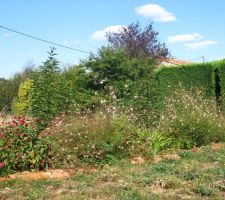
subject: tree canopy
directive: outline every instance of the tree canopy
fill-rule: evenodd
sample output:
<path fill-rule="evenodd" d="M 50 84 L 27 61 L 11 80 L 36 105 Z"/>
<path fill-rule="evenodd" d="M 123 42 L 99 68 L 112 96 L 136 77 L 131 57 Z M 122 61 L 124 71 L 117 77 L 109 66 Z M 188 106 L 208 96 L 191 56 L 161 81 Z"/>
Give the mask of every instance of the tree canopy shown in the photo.
<path fill-rule="evenodd" d="M 133 23 L 126 27 L 123 27 L 123 31 L 119 32 L 109 32 L 106 36 L 110 46 L 114 48 L 120 48 L 125 49 L 125 50 L 130 58 L 136 57 L 140 57 L 155 58 L 157 59 L 161 57 L 168 57 L 169 55 L 169 51 L 167 47 L 166 47 L 164 43 L 160 43 L 158 37 L 158 32 L 154 31 L 152 22 L 151 24 L 150 22 L 143 30 L 139 22 L 135 23 Z"/>

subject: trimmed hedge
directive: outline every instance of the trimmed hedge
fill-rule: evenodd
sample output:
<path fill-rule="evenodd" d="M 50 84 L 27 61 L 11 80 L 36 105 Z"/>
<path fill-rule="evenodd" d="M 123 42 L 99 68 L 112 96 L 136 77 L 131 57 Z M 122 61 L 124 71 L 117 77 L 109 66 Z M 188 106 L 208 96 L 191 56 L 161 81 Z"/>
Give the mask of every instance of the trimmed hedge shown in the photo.
<path fill-rule="evenodd" d="M 157 70 L 155 75 L 157 80 L 158 81 L 160 90 L 165 97 L 169 94 L 179 88 L 181 84 L 184 87 L 188 90 L 192 90 L 194 88 L 200 89 L 206 97 L 210 97 L 215 96 L 215 76 L 214 71 L 215 67 L 214 67 L 213 63 L 206 63 L 202 64 L 192 64 L 177 66 L 166 67 L 162 67 Z M 225 88 L 225 81 L 224 83 L 224 90 Z M 224 74 L 224 81 L 225 79 L 225 73 Z M 225 72 L 225 68 L 224 67 L 224 72 Z"/>
<path fill-rule="evenodd" d="M 221 61 L 214 62 L 214 65 L 216 69 L 217 67 L 219 74 L 220 81 L 221 97 L 221 106 L 222 110 L 224 110 L 225 112 L 225 60 L 221 60 Z"/>

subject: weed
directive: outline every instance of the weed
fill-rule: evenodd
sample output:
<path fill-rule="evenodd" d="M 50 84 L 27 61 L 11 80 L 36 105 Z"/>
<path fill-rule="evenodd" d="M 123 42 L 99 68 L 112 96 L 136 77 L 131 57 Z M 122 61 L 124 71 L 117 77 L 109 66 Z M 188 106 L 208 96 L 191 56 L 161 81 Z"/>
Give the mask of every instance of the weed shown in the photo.
<path fill-rule="evenodd" d="M 193 181 L 200 178 L 200 173 L 195 171 L 187 171 L 189 172 L 185 172 L 182 174 L 182 178 L 185 180 L 188 180 Z"/>
<path fill-rule="evenodd" d="M 166 178 L 165 188 L 168 189 L 176 189 L 181 187 L 182 183 L 182 181 L 176 178 L 168 178 L 167 180 Z"/>
<path fill-rule="evenodd" d="M 197 157 L 196 154 L 190 151 L 184 150 L 186 151 L 181 151 L 178 153 L 181 158 L 186 159 L 195 159 Z"/>
<path fill-rule="evenodd" d="M 169 147 L 171 143 L 171 139 L 166 136 L 165 134 L 161 133 L 157 132 L 159 131 L 154 131 L 151 135 L 150 141 L 150 145 L 149 149 L 153 156 L 154 157 L 161 151 L 166 149 L 169 148 Z"/>
<path fill-rule="evenodd" d="M 211 188 L 207 187 L 209 186 L 203 185 L 199 185 L 199 187 L 194 191 L 201 196 L 211 197 L 211 196 L 215 195 L 215 191 L 216 193 L 215 189 Z"/>
<path fill-rule="evenodd" d="M 122 200 L 120 199 L 127 200 L 146 200 L 148 199 L 146 195 L 142 194 L 141 192 L 137 190 L 133 190 L 129 189 L 130 190 L 123 190 L 118 194 L 116 195 L 115 200 Z"/>

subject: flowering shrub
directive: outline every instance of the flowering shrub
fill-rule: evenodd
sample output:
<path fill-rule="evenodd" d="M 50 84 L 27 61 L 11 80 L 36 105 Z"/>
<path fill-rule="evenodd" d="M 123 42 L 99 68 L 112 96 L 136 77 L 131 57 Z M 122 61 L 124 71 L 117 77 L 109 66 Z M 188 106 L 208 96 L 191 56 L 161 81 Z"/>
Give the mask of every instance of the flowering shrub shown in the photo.
<path fill-rule="evenodd" d="M 49 145 L 47 138 L 40 137 L 37 131 L 36 125 L 35 121 L 29 120 L 25 116 L 21 116 L 15 118 L 8 122 L 3 122 L 0 126 L 0 168 L 4 168 L 9 171 L 14 170 L 20 170 L 38 169 L 46 167 L 47 164 Z"/>
<path fill-rule="evenodd" d="M 225 119 L 220 110 L 217 106 L 215 100 L 204 99 L 202 92 L 198 91 L 194 94 L 195 93 L 188 92 L 182 89 L 173 93 L 173 97 L 167 99 L 166 105 L 166 109 L 161 117 L 158 129 L 168 135 L 175 139 L 174 141 L 179 148 L 190 148 L 194 146 L 198 146 L 205 145 L 211 142 L 225 141 Z"/>
<path fill-rule="evenodd" d="M 54 141 L 51 155 L 53 155 L 51 164 L 56 167 L 62 166 L 67 167 L 73 167 L 77 165 L 88 163 L 89 164 L 106 163 L 116 161 L 114 160 L 130 157 L 134 150 L 136 149 L 134 145 L 133 139 L 137 133 L 137 129 L 126 115 L 119 114 L 115 109 L 108 112 L 100 110 L 93 113 L 83 114 L 75 116 L 68 116 L 64 119 L 60 125 L 54 127 L 54 129 L 50 129 L 51 133 L 53 143 Z"/>

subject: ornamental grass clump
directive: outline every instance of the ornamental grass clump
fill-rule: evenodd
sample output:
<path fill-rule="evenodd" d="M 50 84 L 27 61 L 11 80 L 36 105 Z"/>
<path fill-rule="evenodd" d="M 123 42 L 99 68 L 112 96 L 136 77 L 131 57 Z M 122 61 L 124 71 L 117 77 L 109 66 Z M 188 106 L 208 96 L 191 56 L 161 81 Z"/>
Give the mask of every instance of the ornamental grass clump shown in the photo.
<path fill-rule="evenodd" d="M 20 171 L 34 169 L 42 169 L 46 167 L 48 162 L 48 155 L 49 157 L 48 150 L 50 149 L 48 138 L 39 136 L 36 125 L 36 121 L 27 119 L 24 115 L 19 117 L 16 117 L 10 121 L 0 124 L 0 158 L 1 168 L 8 171 Z"/>
<path fill-rule="evenodd" d="M 159 127 L 157 128 L 169 136 L 173 138 L 174 143 L 180 148 L 191 148 L 195 146 L 199 146 L 208 144 L 211 142 L 216 142 L 225 141 L 225 119 L 217 105 L 215 100 L 211 99 L 205 99 L 203 96 L 201 91 L 197 91 L 194 93 L 188 92 L 184 89 L 180 89 L 179 91 L 175 91 L 166 101 L 166 108 L 160 119 Z"/>

